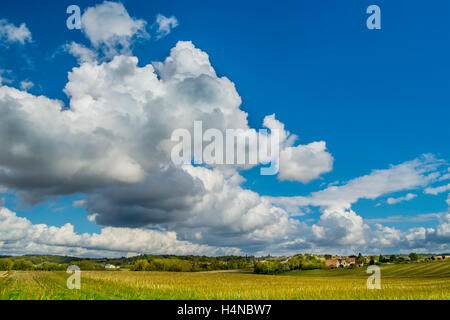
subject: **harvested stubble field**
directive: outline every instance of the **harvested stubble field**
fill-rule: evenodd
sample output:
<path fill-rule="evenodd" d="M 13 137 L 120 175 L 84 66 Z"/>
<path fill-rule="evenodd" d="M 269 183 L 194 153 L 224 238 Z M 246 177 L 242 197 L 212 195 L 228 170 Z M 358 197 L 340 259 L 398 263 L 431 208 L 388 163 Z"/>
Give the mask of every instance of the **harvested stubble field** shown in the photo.
<path fill-rule="evenodd" d="M 365 268 L 353 270 L 317 270 L 292 272 L 284 275 L 258 275 L 248 272 L 210 272 L 188 273 L 113 271 L 91 271 L 81 272 L 81 290 L 67 290 L 66 281 L 69 275 L 64 272 L 31 271 L 25 272 L 12 271 L 8 272 L 0 272 L 0 299 L 89 299 L 93 300 L 118 299 L 266 299 L 390 299 L 450 299 L 450 262 L 425 263 L 390 265 L 381 266 L 381 290 L 368 290 L 366 286 L 368 275 Z"/>

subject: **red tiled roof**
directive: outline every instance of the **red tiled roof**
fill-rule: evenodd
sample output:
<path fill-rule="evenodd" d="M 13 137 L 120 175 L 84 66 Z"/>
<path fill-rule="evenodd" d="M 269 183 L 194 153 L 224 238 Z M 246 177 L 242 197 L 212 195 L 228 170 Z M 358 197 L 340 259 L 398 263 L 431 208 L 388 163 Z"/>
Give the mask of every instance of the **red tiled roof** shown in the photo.
<path fill-rule="evenodd" d="M 344 261 L 348 263 L 356 263 L 356 258 L 346 258 L 344 259 L 329 259 L 325 261 L 326 265 L 330 265 L 334 264 L 333 265 L 339 262 L 343 262 Z"/>

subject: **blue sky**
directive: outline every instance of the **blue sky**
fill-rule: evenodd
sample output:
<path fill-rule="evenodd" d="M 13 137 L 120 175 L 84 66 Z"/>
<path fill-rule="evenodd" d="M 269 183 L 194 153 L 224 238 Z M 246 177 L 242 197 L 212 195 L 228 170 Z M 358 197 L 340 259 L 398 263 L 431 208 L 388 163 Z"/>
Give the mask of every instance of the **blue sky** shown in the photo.
<path fill-rule="evenodd" d="M 450 157 L 449 139 L 450 71 L 450 45 L 447 21 L 450 3 L 443 1 L 365 1 L 357 0 L 341 2 L 335 1 L 132 1 L 121 1 L 131 17 L 146 20 L 150 39 L 134 39 L 129 54 L 139 58 L 139 67 L 165 59 L 178 41 L 191 41 L 195 46 L 208 54 L 212 65 L 219 77 L 225 76 L 233 82 L 242 100 L 241 109 L 248 113 L 249 127 L 260 129 L 266 116 L 274 113 L 290 132 L 299 136 L 297 142 L 303 145 L 316 141 L 326 141 L 327 150 L 334 158 L 332 170 L 307 183 L 280 180 L 277 176 L 259 176 L 259 167 L 240 173 L 246 180 L 241 186 L 265 197 L 306 197 L 314 192 L 325 189 L 329 184 L 344 185 L 352 179 L 371 174 L 372 170 L 384 169 L 413 160 L 424 154 L 431 154 L 442 162 L 433 170 L 444 176 L 448 167 L 446 162 Z M 71 99 L 62 91 L 68 82 L 68 72 L 78 65 L 77 60 L 61 48 L 64 44 L 75 42 L 93 49 L 88 38 L 82 30 L 67 30 L 66 23 L 68 5 L 77 4 L 83 11 L 104 1 L 18 1 L 3 3 L 0 17 L 17 26 L 24 22 L 32 34 L 32 42 L 25 45 L 6 42 L 0 45 L 0 68 L 4 85 L 20 88 L 20 81 L 27 80 L 34 84 L 29 93 L 63 101 L 67 107 Z M 424 184 L 385 193 L 373 199 L 359 199 L 350 206 L 359 216 L 368 221 L 396 216 L 413 217 L 423 214 L 448 213 L 447 192 L 428 194 L 424 189 L 446 185 L 448 181 L 437 178 Z M 67 223 L 73 224 L 77 233 L 100 232 L 105 224 L 88 221 L 85 207 L 73 207 L 73 201 L 87 199 L 90 195 L 79 190 L 64 196 L 56 196 L 34 206 L 18 200 L 17 189 L 10 188 L 3 196 L 6 208 L 36 224 L 61 227 Z M 382 225 L 404 232 L 416 228 L 437 228 L 444 218 L 431 216 L 425 219 L 385 220 Z M 157 40 L 155 36 L 155 19 L 158 14 L 176 17 L 179 23 L 167 36 Z M 381 8 L 382 30 L 368 30 L 366 26 L 366 7 L 375 3 Z M 317 223 L 323 212 L 323 206 L 311 206 L 308 216 L 293 216 L 293 220 L 303 222 L 309 227 Z M 388 205 L 387 199 L 402 197 L 408 193 L 416 195 L 410 200 Z M 237 245 L 244 251 L 265 250 L 259 247 Z M 439 248 L 448 248 L 448 238 L 439 241 Z M 436 246 L 425 244 L 414 248 L 435 250 Z M 201 245 L 218 246 L 213 240 L 205 240 Z M 184 232 L 184 227 L 176 230 L 178 235 Z"/>

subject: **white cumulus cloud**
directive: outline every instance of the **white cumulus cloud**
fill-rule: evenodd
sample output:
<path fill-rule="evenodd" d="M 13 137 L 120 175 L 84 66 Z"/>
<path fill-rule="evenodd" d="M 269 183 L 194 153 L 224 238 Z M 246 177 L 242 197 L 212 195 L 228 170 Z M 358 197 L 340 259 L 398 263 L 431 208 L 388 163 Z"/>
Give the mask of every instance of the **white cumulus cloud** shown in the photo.
<path fill-rule="evenodd" d="M 306 183 L 316 179 L 323 174 L 332 171 L 333 165 L 333 158 L 331 154 L 326 151 L 326 143 L 322 141 L 320 142 L 314 142 L 307 145 L 301 145 L 294 147 L 288 147 L 281 150 L 280 157 L 280 172 L 279 176 L 280 180 L 285 180 L 298 181 Z"/>
<path fill-rule="evenodd" d="M 185 255 L 189 254 L 204 255 L 217 255 L 240 254 L 239 248 L 223 248 L 192 244 L 186 241 L 179 241 L 175 232 L 164 232 L 151 230 L 104 227 L 99 234 L 79 234 L 74 231 L 73 225 L 67 224 L 61 227 L 48 226 L 44 224 L 33 225 L 28 219 L 19 217 L 13 212 L 5 208 L 0 208 L 0 253 L 49 253 L 82 256 L 97 256 L 118 257 L 123 256 L 130 252 L 152 252 L 152 253 Z"/>
<path fill-rule="evenodd" d="M 240 187 L 244 180 L 238 171 L 244 169 L 238 166 L 210 168 L 175 167 L 171 160 L 172 141 L 171 134 L 175 129 L 184 128 L 192 131 L 194 121 L 202 120 L 205 128 L 215 128 L 223 132 L 229 129 L 255 130 L 249 127 L 246 113 L 241 110 L 241 99 L 233 83 L 227 77 L 218 77 L 210 63 L 208 55 L 189 42 L 179 42 L 165 61 L 139 67 L 137 57 L 117 55 L 108 63 L 87 59 L 71 71 L 65 90 L 70 100 L 70 109 L 65 109 L 61 101 L 40 97 L 6 86 L 0 86 L 0 134 L 10 137 L 0 141 L 0 184 L 11 190 L 16 190 L 20 199 L 35 205 L 52 197 L 81 193 L 86 194 L 86 211 L 102 226 L 136 228 L 159 226 L 178 234 L 179 238 L 203 244 L 248 247 L 250 251 L 271 241 L 283 241 L 297 232 L 298 223 L 290 218 L 285 210 L 273 205 L 255 192 Z M 266 118 L 264 124 L 271 128 L 285 126 L 272 115 Z M 283 148 L 293 145 L 293 139 L 283 130 Z M 314 161 L 308 161 L 307 155 L 316 156 L 313 151 L 301 157 L 311 169 Z M 296 175 L 308 175 L 307 180 L 312 178 L 311 173 L 303 172 Z"/>
<path fill-rule="evenodd" d="M 32 42 L 32 35 L 30 31 L 27 27 L 25 23 L 20 24 L 20 26 L 16 26 L 5 19 L 0 19 L 0 42 L 11 43 L 18 43 L 23 45 L 28 42 Z"/>
<path fill-rule="evenodd" d="M 149 36 L 146 30 L 146 21 L 144 20 L 131 17 L 125 8 L 122 3 L 116 2 L 106 1 L 93 7 L 89 7 L 84 13 L 81 18 L 82 26 L 82 30 L 90 41 L 94 47 L 104 49 L 105 53 L 109 55 L 113 55 L 118 52 L 128 52 L 133 39 L 140 38 L 147 38 Z"/>

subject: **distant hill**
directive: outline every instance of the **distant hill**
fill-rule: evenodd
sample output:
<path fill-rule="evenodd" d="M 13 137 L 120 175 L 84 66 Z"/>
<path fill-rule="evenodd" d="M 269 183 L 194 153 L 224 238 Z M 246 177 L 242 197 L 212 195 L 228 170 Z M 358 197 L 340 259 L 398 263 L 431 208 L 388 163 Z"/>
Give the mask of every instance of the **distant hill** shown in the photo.
<path fill-rule="evenodd" d="M 235 262 L 250 262 L 264 260 L 269 260 L 280 261 L 285 260 L 289 257 L 281 257 L 271 256 L 265 257 L 243 256 L 222 256 L 218 257 L 200 256 L 188 255 L 184 256 L 168 255 L 152 255 L 143 254 L 139 256 L 115 258 L 84 258 L 68 256 L 50 255 L 26 255 L 20 256 L 0 255 L 0 259 L 7 258 L 13 261 L 20 260 L 25 260 L 37 265 L 47 262 L 47 263 L 68 264 L 81 261 L 89 261 L 98 264 L 131 265 L 142 259 L 150 260 L 161 259 L 175 259 L 187 261 L 194 261 L 198 263 L 207 263 L 222 262 L 226 263 Z M 441 255 L 449 256 L 450 253 L 445 253 L 441 254 L 418 254 L 421 258 L 429 256 L 443 256 Z M 398 255 L 398 257 L 406 257 L 409 255 L 403 254 Z M 317 257 L 322 257 L 322 255 L 317 255 Z"/>
<path fill-rule="evenodd" d="M 22 256 L 0 256 L 0 258 L 7 258 L 13 261 L 20 260 L 25 260 L 30 262 L 36 265 L 46 262 L 50 263 L 67 264 L 78 261 L 85 260 L 80 258 L 67 256 L 47 255 L 24 255 Z"/>

